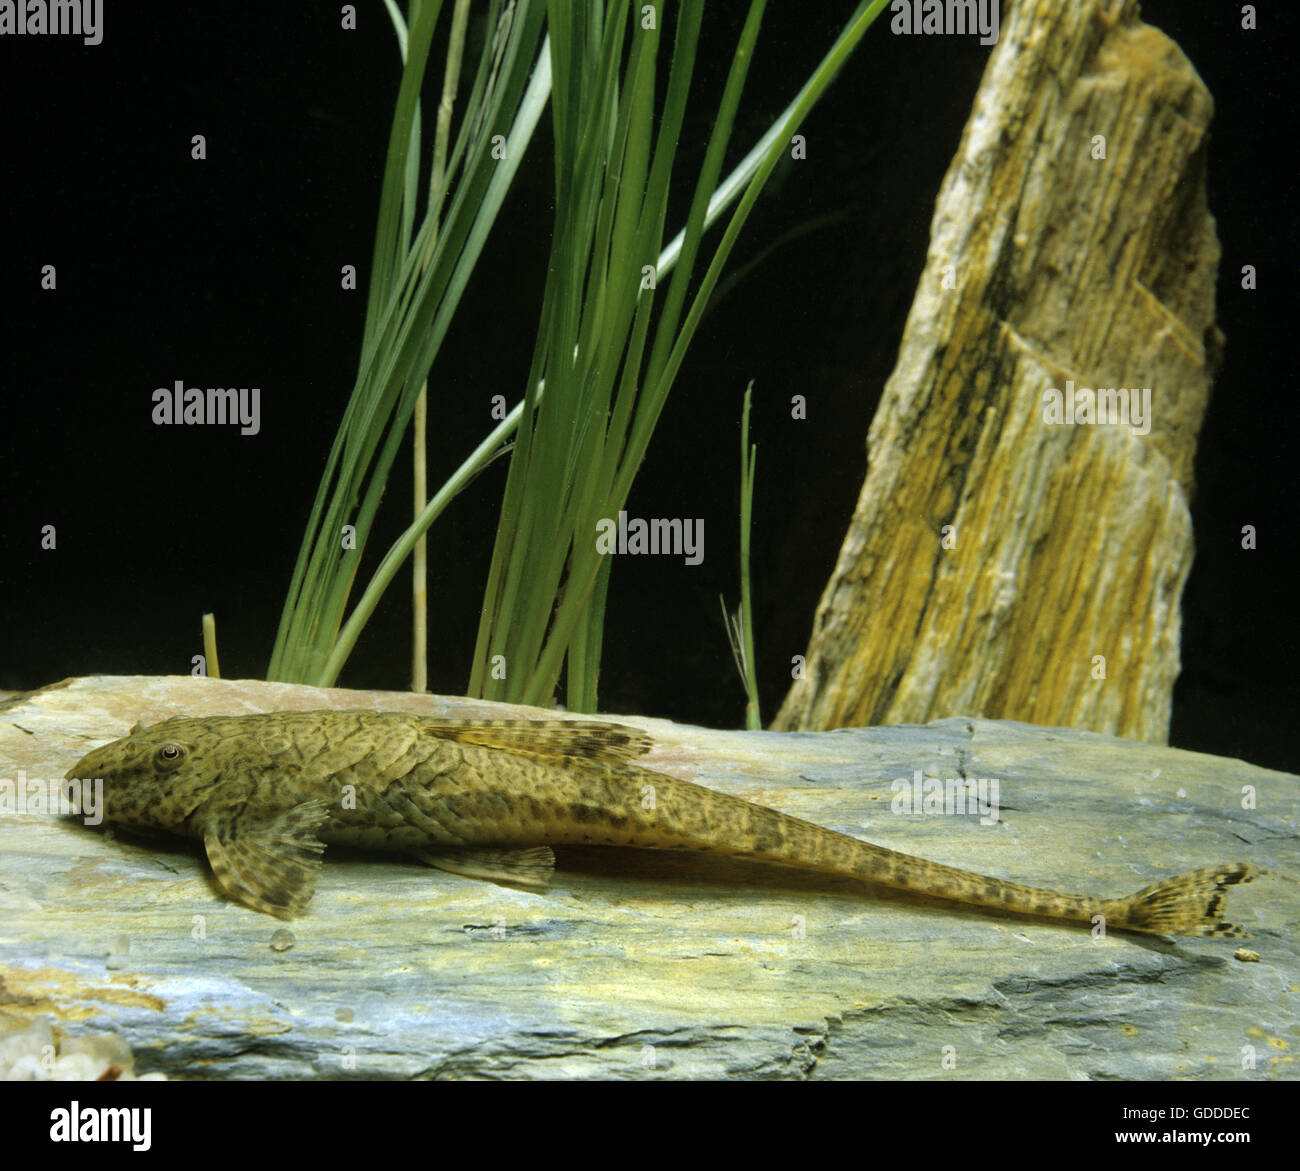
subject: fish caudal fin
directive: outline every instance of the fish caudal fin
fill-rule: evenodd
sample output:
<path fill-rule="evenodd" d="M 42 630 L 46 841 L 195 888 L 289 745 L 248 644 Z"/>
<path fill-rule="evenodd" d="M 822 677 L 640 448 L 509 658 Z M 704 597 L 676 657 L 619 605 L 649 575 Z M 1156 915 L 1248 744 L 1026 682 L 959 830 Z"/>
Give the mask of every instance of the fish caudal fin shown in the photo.
<path fill-rule="evenodd" d="M 1223 919 L 1228 887 L 1249 882 L 1264 872 L 1251 864 L 1239 862 L 1215 867 L 1207 867 L 1162 880 L 1124 899 L 1114 900 L 1109 910 L 1113 926 L 1156 934 L 1233 938 L 1246 937 L 1244 929 Z"/>

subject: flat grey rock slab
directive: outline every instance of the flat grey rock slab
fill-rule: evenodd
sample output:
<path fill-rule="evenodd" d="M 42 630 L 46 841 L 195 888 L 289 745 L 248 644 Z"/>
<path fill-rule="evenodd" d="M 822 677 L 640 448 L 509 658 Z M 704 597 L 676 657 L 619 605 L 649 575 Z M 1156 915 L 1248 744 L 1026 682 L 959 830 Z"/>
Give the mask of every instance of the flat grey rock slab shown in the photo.
<path fill-rule="evenodd" d="M 1293 1077 L 1297 1034 L 1297 812 L 1300 778 L 1230 760 L 1074 731 L 984 720 L 790 734 L 717 731 L 634 717 L 605 717 L 644 728 L 657 742 L 644 764 L 911 854 L 1036 885 L 1114 897 L 1176 872 L 1241 857 L 1271 872 L 1231 894 L 1230 917 L 1253 933 L 1237 959 L 1238 941 L 1157 938 L 990 912 L 769 864 L 670 852 L 567 847 L 548 893 L 527 893 L 394 860 L 329 851 L 308 915 L 284 924 L 221 897 L 197 842 L 119 835 L 54 812 L 7 806 L 0 814 L 0 1026 L 12 1036 L 45 1021 L 69 1050 L 107 1033 L 129 1045 L 136 1072 L 179 1078 L 1164 1078 L 1254 1080 Z M 0 779 L 60 779 L 86 750 L 124 734 L 135 721 L 284 709 L 367 707 L 463 718 L 555 714 L 459 699 L 195 678 L 98 677 L 72 680 L 0 702 Z M 997 780 L 997 817 L 899 811 L 893 783 L 923 777 Z"/>

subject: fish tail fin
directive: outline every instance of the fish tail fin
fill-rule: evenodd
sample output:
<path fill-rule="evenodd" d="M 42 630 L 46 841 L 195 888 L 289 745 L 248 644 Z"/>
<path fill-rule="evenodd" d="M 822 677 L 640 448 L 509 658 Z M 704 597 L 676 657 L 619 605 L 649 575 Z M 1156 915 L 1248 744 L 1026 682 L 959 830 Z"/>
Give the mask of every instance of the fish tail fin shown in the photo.
<path fill-rule="evenodd" d="M 1220 866 L 1203 868 L 1168 878 L 1147 887 L 1126 898 L 1114 900 L 1109 908 L 1113 926 L 1157 934 L 1234 938 L 1246 937 L 1244 928 L 1223 919 L 1228 887 L 1251 881 L 1265 872 L 1248 863 L 1238 862 Z"/>

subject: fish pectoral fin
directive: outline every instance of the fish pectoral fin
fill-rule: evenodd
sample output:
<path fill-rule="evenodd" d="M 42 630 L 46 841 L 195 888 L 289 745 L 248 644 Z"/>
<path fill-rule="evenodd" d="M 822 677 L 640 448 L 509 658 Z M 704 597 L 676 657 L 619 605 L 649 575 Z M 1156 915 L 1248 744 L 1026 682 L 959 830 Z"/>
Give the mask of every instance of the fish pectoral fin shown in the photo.
<path fill-rule="evenodd" d="M 519 849 L 445 848 L 410 851 L 412 855 L 429 865 L 451 873 L 506 884 L 544 890 L 548 885 L 555 866 L 554 854 L 549 846 Z"/>
<path fill-rule="evenodd" d="M 219 884 L 233 898 L 258 911 L 285 919 L 303 912 L 312 897 L 324 845 L 317 833 L 329 812 L 325 801 L 314 800 L 302 803 L 272 817 L 254 818 L 245 813 L 227 820 L 216 813 L 208 817 L 203 836 L 208 858 Z"/>

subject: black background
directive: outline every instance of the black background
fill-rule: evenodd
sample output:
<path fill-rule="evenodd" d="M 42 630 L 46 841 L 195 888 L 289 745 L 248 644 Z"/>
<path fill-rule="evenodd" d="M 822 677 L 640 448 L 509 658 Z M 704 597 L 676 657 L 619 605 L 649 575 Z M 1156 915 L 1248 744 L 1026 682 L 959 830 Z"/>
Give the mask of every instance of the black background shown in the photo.
<path fill-rule="evenodd" d="M 356 370 L 381 173 L 401 61 L 380 1 L 361 2 L 359 31 L 340 31 L 337 4 L 133 5 L 106 0 L 104 43 L 88 48 L 72 37 L 0 38 L 4 188 L 0 265 L 4 326 L 0 359 L 0 688 L 33 688 L 73 674 L 185 674 L 200 647 L 199 614 L 215 610 L 224 675 L 262 678 L 311 500 Z M 809 159 L 781 169 L 742 235 L 732 267 L 780 242 L 708 312 L 680 374 L 627 507 L 631 515 L 705 517 L 706 560 L 693 568 L 674 558 L 632 558 L 614 565 L 600 688 L 601 709 L 739 727 L 745 703 L 719 616 L 718 593 L 735 605 L 739 411 L 746 382 L 756 380 L 752 435 L 759 447 L 753 557 L 759 672 L 765 719 L 779 706 L 866 472 L 866 432 L 893 361 L 927 243 L 933 203 L 990 52 L 971 38 L 891 37 L 886 12 L 804 128 Z M 1241 32 L 1238 4 L 1164 0 L 1143 4 L 1143 16 L 1178 40 L 1216 98 L 1207 183 L 1223 249 L 1217 306 L 1228 349 L 1201 436 L 1193 514 L 1198 553 L 1184 598 L 1183 673 L 1176 686 L 1172 744 L 1295 769 L 1289 722 L 1296 708 L 1296 627 L 1287 553 L 1297 483 L 1291 451 L 1290 314 L 1296 255 L 1291 87 L 1282 88 L 1296 44 L 1288 5 L 1259 4 L 1261 31 Z M 553 208 L 547 112 L 433 371 L 429 484 L 438 485 L 490 428 L 490 396 L 521 397 L 540 304 Z M 430 534 L 431 690 L 464 692 L 506 467 L 500 460 L 455 503 Z M 853 3 L 770 2 L 728 166 L 766 129 L 829 45 Z M 153 426 L 151 392 L 178 379 L 190 386 L 260 386 L 262 433 L 242 438 L 235 428 Z M 409 684 L 409 604 L 404 573 L 367 628 L 339 685 L 401 689 Z M 678 167 L 687 175 L 698 165 L 745 5 L 711 4 Z M 399 461 L 361 572 L 362 581 L 409 515 L 409 460 Z M 340 266 L 358 266 L 362 291 L 340 291 Z M 789 420 L 791 394 L 808 395 L 808 421 Z M 1259 292 L 1239 290 L 1244 263 L 1258 267 Z M 39 290 L 42 265 L 57 265 L 58 292 Z M 208 161 L 190 160 L 190 136 L 206 135 Z M 1258 527 L 1259 550 L 1240 550 L 1242 525 Z M 56 525 L 58 550 L 40 550 L 40 529 Z M 684 195 L 669 210 L 673 231 L 685 215 Z"/>

